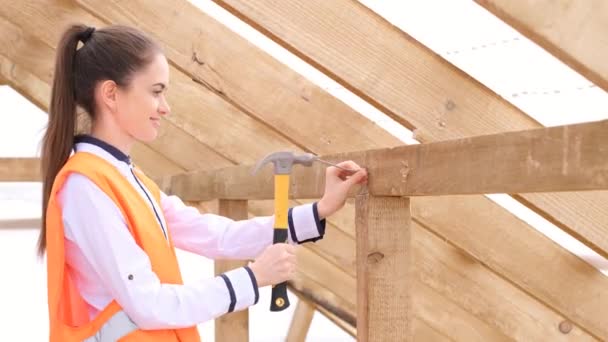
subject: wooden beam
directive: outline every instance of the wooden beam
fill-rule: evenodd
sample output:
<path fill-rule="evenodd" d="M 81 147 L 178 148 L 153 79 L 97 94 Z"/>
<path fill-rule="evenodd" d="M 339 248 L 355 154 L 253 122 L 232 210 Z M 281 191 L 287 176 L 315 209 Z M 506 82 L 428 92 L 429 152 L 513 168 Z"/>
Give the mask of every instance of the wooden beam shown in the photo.
<path fill-rule="evenodd" d="M 400 145 L 399 140 L 386 132 L 378 126 L 268 54 L 202 11 L 187 0 L 136 0 L 111 3 L 101 0 L 76 0 L 89 12 L 109 23 L 118 23 L 136 26 L 151 34 L 164 44 L 167 57 L 182 71 L 208 89 L 224 101 L 231 103 L 256 120 L 263 123 L 301 149 L 321 154 Z M 202 107 L 216 117 L 223 112 Z M 260 140 L 252 143 L 272 150 Z M 215 128 L 226 136 L 224 129 Z M 260 153 L 253 153 L 254 158 L 259 157 Z M 168 13 L 179 13 L 179 15 L 165 15 Z"/>
<path fill-rule="evenodd" d="M 170 135 L 163 134 L 151 144 L 159 151 L 168 150 L 165 154 L 186 164 L 187 169 L 207 169 L 236 164 L 240 162 L 255 162 L 257 156 L 267 153 L 269 149 L 298 148 L 286 139 L 256 120 L 242 113 L 239 109 L 228 102 L 217 98 L 215 94 L 194 81 L 188 76 L 171 66 L 171 83 L 172 91 L 168 93 L 168 100 L 171 104 L 172 114 L 164 117 L 162 128 L 174 133 Z M 85 24 L 100 27 L 107 25 L 77 6 L 71 6 L 64 2 L 47 0 L 28 7 L 25 3 L 12 3 L 0 7 L 0 16 L 5 17 L 5 28 L 17 27 L 12 31 L 27 31 L 29 35 L 21 34 L 20 38 L 29 40 L 29 44 L 21 43 L 15 50 L 14 60 L 19 60 L 25 50 L 21 45 L 35 47 L 35 51 L 44 50 L 48 60 L 54 58 L 56 45 L 64 28 L 73 21 L 69 18 L 77 18 Z M 42 62 L 46 67 L 42 68 L 28 58 L 23 61 L 28 63 L 28 70 L 37 70 L 49 78 L 52 73 L 53 62 Z M 11 45 L 0 49 L 0 53 L 10 53 Z M 42 6 L 46 9 L 42 12 L 36 9 Z M 185 144 L 180 145 L 176 138 Z M 183 129 L 186 133 L 178 134 Z M 38 39 L 44 44 L 38 44 Z"/>
<path fill-rule="evenodd" d="M 306 275 L 306 269 L 302 270 L 299 266 L 296 277 L 288 282 L 289 287 L 297 296 L 314 303 L 319 308 L 323 308 L 339 318 L 347 324 L 354 327 L 356 326 L 356 317 L 354 292 L 351 297 L 346 297 L 339 293 L 334 292 L 326 281 L 317 281 Z"/>
<path fill-rule="evenodd" d="M 533 278 L 533 283 L 528 285 L 527 292 L 521 289 L 522 283 L 512 283 L 502 276 L 504 269 L 496 273 L 486 267 L 487 258 L 478 260 L 458 246 L 450 244 L 453 235 L 437 236 L 441 231 L 429 231 L 414 221 L 412 228 L 412 240 L 413 266 L 412 275 L 413 313 L 416 319 L 426 322 L 434 330 L 458 340 L 532 340 L 543 339 L 558 340 L 563 337 L 555 322 L 571 321 L 573 328 L 569 335 L 574 339 L 593 340 L 595 335 L 587 333 L 579 323 L 588 324 L 590 320 L 598 320 L 591 315 L 604 313 L 595 309 L 583 311 L 583 317 L 574 318 L 576 307 L 564 306 L 584 298 L 578 295 L 558 299 L 559 293 L 576 290 L 579 283 L 591 284 L 591 290 L 597 297 L 601 292 L 601 284 L 595 281 L 606 282 L 605 277 L 594 275 L 592 268 L 580 259 L 557 247 L 545 238 L 525 229 L 523 224 L 513 232 L 505 233 L 487 248 L 497 248 L 493 244 L 519 238 L 528 240 L 527 246 L 538 246 L 538 251 L 531 248 L 516 262 L 509 264 L 509 268 L 537 254 L 545 254 L 557 264 L 550 271 Z M 304 288 L 302 292 L 311 294 L 306 298 L 315 302 L 319 307 L 339 308 L 338 315 L 348 322 L 356 295 L 354 280 L 348 273 L 323 258 L 306 244 L 303 253 L 299 254 L 299 278 L 306 274 L 307 285 L 299 284 L 298 290 Z M 537 269 L 546 260 L 534 260 L 531 265 L 517 271 L 523 276 Z M 558 294 L 548 298 L 537 287 L 551 285 Z M 451 230 L 456 234 L 475 234 L 466 230 L 466 221 Z M 336 249 L 357 249 L 354 240 L 350 246 L 336 246 Z M 571 280 L 571 273 L 583 274 L 584 279 Z M 529 293 L 542 293 L 543 299 L 539 300 Z M 503 253 L 509 250 L 509 246 L 505 246 L 496 253 Z M 451 217 L 439 209 L 447 222 Z M 494 220 L 502 222 L 504 218 L 500 215 Z M 497 226 L 495 221 L 488 221 L 489 225 Z M 506 230 L 500 223 L 496 229 Z M 328 240 L 334 233 L 327 231 Z M 486 217 L 493 218 L 491 210 Z M 556 307 L 564 314 L 556 313 Z M 490 260 L 492 267 L 497 263 Z M 414 204 L 421 199 L 413 199 Z M 562 283 L 563 289 L 557 290 Z M 547 284 L 542 284 L 542 277 Z"/>
<path fill-rule="evenodd" d="M 513 193 L 608 189 L 608 137 L 605 133 L 608 128 L 608 120 L 605 121 L 514 132 L 449 141 L 351 153 L 322 157 L 334 161 L 353 159 L 369 170 L 369 193 L 378 196 L 429 196 L 488 193 Z M 271 175 L 272 167 L 268 166 L 264 172 L 256 176 L 251 175 L 252 166 L 241 166 L 211 171 L 202 171 L 173 176 L 163 181 L 163 190 L 190 200 L 207 200 L 215 198 L 248 199 L 270 199 L 274 195 Z M 319 164 L 309 168 L 294 165 L 292 177 L 292 198 L 321 198 L 324 190 L 325 165 Z"/>
<path fill-rule="evenodd" d="M 476 228 L 488 228 L 482 217 L 475 211 L 469 211 L 466 216 L 461 214 L 457 211 L 448 213 L 450 214 L 446 215 L 454 221 L 463 222 L 467 222 Z M 593 272 L 589 271 L 583 275 L 578 274 L 577 267 L 574 267 L 577 265 L 585 269 L 584 263 L 581 261 L 579 265 L 575 262 L 569 266 L 561 265 L 566 268 L 571 267 L 571 271 L 567 271 L 570 273 L 577 273 L 580 278 L 578 279 L 580 284 L 587 284 L 595 290 L 601 288 L 605 288 L 603 281 L 592 276 Z M 529 229 L 516 218 L 512 217 L 511 215 L 507 215 L 503 212 L 502 222 L 501 220 L 502 229 L 508 231 L 510 226 L 513 225 Z M 562 257 L 568 253 L 559 250 L 556 245 L 550 244 L 552 245 L 543 245 L 543 252 L 549 255 L 559 255 L 559 260 L 568 260 L 568 264 L 572 262 L 572 259 Z M 480 197 L 473 198 L 467 198 L 468 205 L 477 206 L 481 205 L 485 208 L 489 205 L 495 211 L 497 207 L 485 199 Z M 513 275 L 510 268 L 506 270 L 500 269 L 501 274 L 507 274 L 511 277 L 515 278 L 518 284 L 526 284 L 525 272 L 523 276 Z M 601 312 L 593 312 L 593 310 L 584 310 L 584 312 L 578 314 L 587 318 L 590 316 L 601 317 Z M 532 233 L 528 234 L 523 231 L 518 231 L 518 235 L 523 239 L 528 239 L 531 241 L 536 241 L 534 236 Z M 543 291 L 547 288 L 547 284 L 537 281 L 535 291 Z M 555 260 L 543 260 L 543 262 L 536 263 L 537 269 L 544 269 L 544 265 L 547 263 L 556 262 Z M 46 27 L 45 29 L 39 30 L 34 30 L 29 32 L 38 32 L 46 35 L 48 31 L 52 31 L 53 27 Z M 440 205 L 441 201 L 427 201 L 424 203 L 432 208 L 435 204 Z M 552 281 L 556 283 L 561 283 L 557 274 L 562 271 L 556 271 L 557 273 L 553 275 L 557 278 L 552 278 Z M 481 124 L 481 126 L 492 123 L 490 119 L 486 122 L 485 120 L 474 121 Z M 518 254 L 522 251 L 516 248 L 508 251 L 512 254 Z M 465 91 L 459 99 L 465 99 L 465 95 L 469 95 L 476 92 L 467 92 Z M 575 300 L 569 304 L 571 309 L 578 307 Z M 59 15 L 51 15 L 47 20 L 52 17 L 65 17 L 64 13 Z M 486 106 L 480 105 L 475 108 L 482 108 L 481 111 L 489 108 Z M 484 241 L 474 241 L 473 244 L 484 244 Z M 510 129 L 516 129 L 527 128 L 529 127 L 510 127 Z M 583 205 L 578 212 L 585 212 L 585 207 Z M 429 62 L 425 58 L 421 58 L 420 61 Z M 587 219 L 583 216 L 581 216 L 581 221 L 585 221 Z M 497 110 L 497 113 L 503 113 L 501 110 Z M 461 86 L 455 86 L 455 90 Z M 38 21 L 43 21 L 42 19 L 38 18 Z M 447 84 L 450 82 L 443 82 L 443 84 Z M 600 220 L 596 222 L 606 222 L 601 220 Z M 435 68 L 430 68 L 434 70 L 439 70 Z M 422 113 L 426 113 L 428 111 L 422 111 Z M 453 127 L 453 122 L 449 122 Z M 439 125 L 437 129 L 442 129 Z M 296 94 L 294 91 L 294 96 L 298 96 Z M 465 111 L 464 114 L 468 114 Z M 495 107 L 489 106 L 491 108 Z"/>
<path fill-rule="evenodd" d="M 291 291 L 295 293 L 300 300 L 305 300 L 314 303 L 316 309 L 341 328 L 352 336 L 356 337 L 356 315 L 354 307 L 351 303 L 344 300 L 344 299 L 328 290 L 326 287 L 312 280 L 299 272 L 296 279 L 290 280 L 288 284 Z"/>
<path fill-rule="evenodd" d="M 34 229 L 39 229 L 41 226 L 41 218 L 30 218 L 28 219 L 4 219 L 0 220 L 0 229 L 21 229 L 25 228 Z"/>
<path fill-rule="evenodd" d="M 0 158 L 0 182 L 36 182 L 40 181 L 40 165 L 39 158 Z"/>
<path fill-rule="evenodd" d="M 23 96 L 27 98 L 47 113 L 50 98 L 53 69 L 54 48 L 38 39 L 14 24 L 0 17 L 0 42 L 5 45 L 0 45 L 0 72 L 9 80 L 9 84 Z M 133 158 L 136 163 L 145 166 L 144 170 L 156 169 L 155 174 L 160 176 L 175 173 L 173 168 L 168 164 L 177 164 L 184 170 L 216 168 L 235 164 L 203 144 L 190 134 L 185 134 L 170 121 L 164 121 L 156 140 L 148 144 L 134 147 Z M 159 155 L 159 152 L 165 154 L 164 158 L 154 158 L 148 161 L 149 156 Z M 47 30 L 59 30 L 55 27 Z M 13 63 L 19 60 L 21 64 Z M 33 32 L 42 33 L 42 30 Z M 40 58 L 34 58 L 30 56 L 37 56 Z M 185 150 L 183 146 L 189 146 Z M 148 165 L 157 163 L 159 165 Z"/>
<path fill-rule="evenodd" d="M 416 138 L 423 142 L 453 139 L 518 129 L 532 128 L 536 122 L 430 50 L 360 3 L 349 0 L 336 0 L 332 1 L 316 0 L 307 1 L 289 0 L 278 3 L 271 0 L 213 0 L 218 4 L 262 32 L 282 46 L 319 69 L 339 83 L 374 105 L 397 121 L 415 131 Z"/>
<path fill-rule="evenodd" d="M 435 230 L 431 233 L 417 223 L 412 226 L 413 270 L 413 309 L 416 319 L 425 321 L 435 330 L 459 340 L 470 340 L 474 338 L 485 340 L 521 340 L 527 337 L 559 339 L 562 333 L 556 329 L 555 322 L 572 321 L 573 329 L 571 335 L 583 340 L 592 339 L 581 326 L 593 326 L 596 316 L 604 313 L 596 308 L 587 308 L 582 311 L 572 304 L 584 298 L 579 295 L 560 297 L 559 293 L 575 291 L 578 284 L 589 284 L 591 291 L 598 297 L 606 280 L 587 264 L 521 224 L 512 233 L 504 227 L 504 215 L 494 215 L 494 211 L 486 207 L 481 207 L 487 212 L 487 224 L 503 234 L 487 248 L 497 248 L 497 253 L 507 253 L 510 246 L 494 246 L 502 240 L 524 239 L 528 249 L 519 261 L 509 264 L 507 270 L 499 269 L 495 274 L 486 267 L 485 263 L 489 261 L 493 267 L 497 263 L 482 254 L 483 258 L 479 261 L 460 247 L 449 245 L 454 233 L 477 234 L 476 230 L 468 233 L 465 222 L 447 232 Z M 305 285 L 296 281 L 296 289 L 304 293 L 320 307 L 327 307 L 347 322 L 351 322 L 349 311 L 354 315 L 354 303 L 356 295 L 354 280 L 347 270 L 339 268 L 314 250 L 309 243 L 298 253 L 299 269 L 298 281 L 305 281 Z M 503 276 L 505 270 L 512 279 L 515 271 L 522 277 L 538 268 L 549 259 L 558 264 L 551 267 L 550 271 L 534 278 L 532 283 L 527 285 L 526 291 L 521 290 L 523 282 L 513 283 Z M 514 271 L 515 266 L 527 258 L 537 258 L 528 266 Z M 343 254 L 342 249 L 353 250 L 356 246 L 353 239 L 350 246 L 336 246 L 336 254 Z M 444 211 L 437 209 L 437 215 L 444 215 L 443 221 L 448 221 L 451 216 Z M 546 255 L 546 259 L 538 260 L 537 254 Z M 327 231 L 328 239 L 334 235 L 334 231 Z M 536 293 L 544 297 L 540 301 L 535 298 Z M 577 280 L 572 280 L 571 274 L 576 274 Z M 552 292 L 557 292 L 552 297 L 546 294 Z M 558 308 L 563 314 L 558 313 L 552 308 Z M 553 287 L 542 291 L 541 287 Z M 536 250 L 528 246 L 538 246 Z M 413 199 L 414 203 L 422 199 Z M 436 236 L 440 233 L 449 235 Z M 511 329 L 515 325 L 519 329 Z"/>
<path fill-rule="evenodd" d="M 463 72 L 374 12 L 358 2 L 349 0 L 317 0 L 305 1 L 289 0 L 278 3 L 270 0 L 216 0 L 216 2 L 266 35 L 407 127 L 413 130 L 416 138 L 423 143 L 510 131 L 540 128 L 540 124 L 486 87 Z M 608 258 L 608 225 L 608 192 L 585 193 L 522 194 L 516 198 L 559 226 L 576 236 L 601 255 Z M 595 33 L 605 32 L 606 20 L 601 20 L 605 7 L 599 7 L 600 0 L 588 2 L 562 1 L 554 8 L 560 8 L 558 18 L 564 14 L 578 16 L 585 11 L 580 8 L 597 9 L 589 15 L 590 21 L 569 32 L 558 31 L 565 39 L 576 43 L 591 40 L 596 42 L 580 45 L 581 51 L 598 47 L 605 52 L 606 41 L 598 42 Z M 461 217 L 454 212 L 454 219 L 477 223 L 474 217 Z M 535 17 L 546 11 L 530 11 L 525 16 Z M 547 0 L 528 2 L 529 6 L 549 3 Z M 597 63 L 606 71 L 605 58 L 598 58 Z M 566 24 L 554 23 L 548 30 L 570 24 L 566 19 Z M 598 29 L 597 17 L 603 26 Z M 581 32 L 591 32 L 582 38 Z M 485 199 L 477 202 L 486 206 Z M 520 0 L 514 4 L 524 3 Z"/>
<path fill-rule="evenodd" d="M 20 66 L 0 55 L 0 66 L 3 66 L 10 65 L 11 72 L 6 74 L 8 78 L 9 85 L 23 96 L 28 99 L 46 113 L 48 109 L 50 98 L 50 85 Z M 186 169 L 160 154 L 152 148 L 143 144 L 136 144 L 133 149 L 132 156 L 135 163 L 140 166 L 151 176 L 160 177 L 184 172 Z M 27 169 L 32 173 L 29 177 L 30 181 L 40 181 L 39 164 Z M 160 140 L 151 144 L 153 146 L 162 146 L 166 139 L 160 138 Z M 0 73 L 7 69 L 0 67 Z M 9 177 L 16 177 L 12 173 Z M 5 169 L 3 173 L 10 172 Z M 18 181 L 26 181 L 26 179 L 22 179 Z"/>
<path fill-rule="evenodd" d="M 558 340 L 564 338 L 555 322 L 562 322 L 568 319 L 554 311 L 551 304 L 536 299 L 488 269 L 483 263 L 466 252 L 415 223 L 412 230 L 414 289 L 412 293 L 413 299 L 414 314 L 427 322 L 431 322 L 433 328 L 457 341 L 483 340 L 488 341 L 511 340 L 519 341 Z M 567 337 L 574 340 L 594 340 L 593 336 L 583 330 L 579 325 L 573 324 L 573 328 Z M 530 268 L 527 272 L 534 271 Z"/>
<path fill-rule="evenodd" d="M 218 342 L 227 341 L 249 341 L 249 311 L 246 309 L 221 316 L 215 320 L 215 340 Z M 233 201 L 219 200 L 219 215 L 225 216 L 235 220 L 242 220 L 247 218 L 247 201 Z M 230 260 L 215 260 L 215 274 L 217 275 L 246 265 L 246 261 Z"/>
<path fill-rule="evenodd" d="M 8 85 L 39 108 L 45 112 L 47 112 L 48 106 L 48 102 L 50 98 L 51 90 L 50 86 L 25 69 L 25 68 L 2 55 L 3 51 L 0 51 L 0 76 L 5 79 Z"/>
<path fill-rule="evenodd" d="M 320 313 L 341 329 L 353 337 L 356 337 L 356 327 L 349 324 L 341 319 L 337 316 L 331 312 L 322 307 L 318 307 L 317 309 L 319 313 Z"/>
<path fill-rule="evenodd" d="M 306 340 L 306 336 L 309 330 L 316 308 L 315 304 L 304 299 L 300 298 L 298 301 L 295 311 L 293 315 L 286 340 L 288 342 L 303 342 Z"/>
<path fill-rule="evenodd" d="M 608 3 L 602 0 L 573 1 L 573 0 L 556 2 L 551 0 L 530 1 L 522 0 L 476 0 L 477 3 L 526 36 L 603 89 L 608 92 L 608 66 L 605 62 L 608 58 L 608 42 L 605 38 L 608 27 Z"/>
<path fill-rule="evenodd" d="M 552 311 L 542 315 L 548 325 L 547 332 L 556 326 L 552 322 L 569 320 L 594 337 L 601 340 L 608 339 L 608 330 L 603 319 L 608 312 L 608 298 L 605 294 L 608 279 L 596 269 L 576 256 L 565 250 L 540 233 L 527 227 L 523 221 L 517 224 L 508 221 L 513 215 L 505 212 L 494 203 L 481 203 L 470 196 L 453 196 L 435 198 L 419 197 L 412 200 L 412 212 L 415 222 L 437 235 L 440 240 L 445 241 L 472 256 L 502 278 L 507 280 L 547 306 Z M 465 220 L 454 220 L 452 215 L 457 212 L 466 217 L 475 216 L 476 224 L 472 225 Z M 479 267 L 472 267 L 465 262 L 460 265 L 452 269 L 476 271 Z M 518 304 L 511 312 L 537 312 Z M 541 316 L 536 313 L 526 321 L 534 326 Z M 500 310 L 508 303 L 514 305 L 519 302 L 505 299 Z M 492 291 L 503 286 L 496 284 L 486 290 Z M 552 317 L 552 312 L 558 313 L 561 317 Z M 455 253 L 451 258 L 455 260 L 459 253 Z M 584 291 L 579 290 L 583 283 Z M 513 323 L 515 327 L 522 324 Z"/>
<path fill-rule="evenodd" d="M 413 341 L 412 319 L 412 271 L 411 219 L 408 198 L 385 198 L 361 195 L 357 197 L 356 208 L 357 244 L 357 341 Z"/>

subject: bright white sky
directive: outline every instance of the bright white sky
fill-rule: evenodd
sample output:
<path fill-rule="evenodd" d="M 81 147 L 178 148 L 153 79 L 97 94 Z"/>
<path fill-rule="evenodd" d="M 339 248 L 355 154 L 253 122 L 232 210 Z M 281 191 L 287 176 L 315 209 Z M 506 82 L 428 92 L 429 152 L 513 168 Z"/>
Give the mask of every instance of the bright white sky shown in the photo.
<path fill-rule="evenodd" d="M 455 65 L 545 125 L 550 126 L 604 119 L 608 118 L 608 94 L 575 72 L 471 1 L 465 0 L 360 0 L 366 5 Z M 35 230 L 6 231 L 0 231 L 0 271 L 13 276 L 5 277 L 0 295 L 0 321 L 15 324 L 4 324 L 0 332 L 0 340 L 15 340 L 9 337 L 18 336 L 22 340 L 43 341 L 47 335 L 45 279 L 45 266 L 34 258 Z M 209 0 L 190 0 L 197 6 L 331 93 L 408 144 L 415 143 L 409 131 L 323 75 L 226 12 Z M 36 156 L 47 116 L 9 88 L 0 86 L 0 103 L 5 110 L 5 124 L 0 126 L 0 157 Z M 492 195 L 491 198 L 560 244 L 586 259 L 593 259 L 598 268 L 608 271 L 608 262 L 506 195 Z M 20 184 L 0 183 L 0 219 L 38 217 L 40 209 L 40 186 L 36 183 Z M 273 315 L 266 309 L 270 294 L 262 292 L 261 304 L 251 310 L 251 341 L 281 341 L 285 333 L 293 310 Z M 309 335 L 308 341 L 353 341 L 350 337 L 316 314 Z M 212 274 L 212 264 L 208 261 L 183 253 L 179 256 L 187 279 Z M 201 329 L 206 341 L 212 340 L 213 324 L 202 324 Z M 31 329 L 31 322 L 42 328 L 38 332 Z M 27 339 L 23 333 L 32 333 Z M 18 304 L 21 310 L 15 311 Z"/>

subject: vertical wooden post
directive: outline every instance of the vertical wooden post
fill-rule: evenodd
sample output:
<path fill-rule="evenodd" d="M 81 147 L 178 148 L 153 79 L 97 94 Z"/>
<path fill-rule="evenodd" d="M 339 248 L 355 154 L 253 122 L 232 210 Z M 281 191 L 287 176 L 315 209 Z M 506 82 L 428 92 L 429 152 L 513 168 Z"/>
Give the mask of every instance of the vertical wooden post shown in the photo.
<path fill-rule="evenodd" d="M 224 315 L 215 320 L 215 340 L 218 342 L 244 341 L 245 342 L 249 341 L 249 313 L 247 309 Z M 225 216 L 237 220 L 247 219 L 247 200 L 219 200 L 219 215 Z M 232 260 L 217 260 L 215 263 L 215 275 L 246 265 L 246 261 Z"/>
<path fill-rule="evenodd" d="M 302 298 L 299 298 L 298 303 L 293 316 L 286 341 L 289 342 L 304 342 L 314 315 L 315 311 L 315 304 L 306 300 Z"/>
<path fill-rule="evenodd" d="M 358 195 L 356 201 L 357 280 L 357 341 L 412 341 L 411 295 L 411 236 L 411 219 L 409 198 L 391 197 L 375 197 L 368 194 Z"/>

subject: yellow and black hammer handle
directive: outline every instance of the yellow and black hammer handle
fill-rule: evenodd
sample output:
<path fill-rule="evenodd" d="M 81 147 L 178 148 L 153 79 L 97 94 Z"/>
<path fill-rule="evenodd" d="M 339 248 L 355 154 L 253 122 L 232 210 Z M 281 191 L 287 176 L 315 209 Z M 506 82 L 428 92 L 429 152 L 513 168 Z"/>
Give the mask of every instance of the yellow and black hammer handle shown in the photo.
<path fill-rule="evenodd" d="M 288 214 L 289 178 L 289 174 L 275 174 L 275 222 L 273 232 L 273 244 L 284 243 L 288 240 Z M 290 305 L 287 293 L 287 282 L 283 282 L 272 287 L 271 303 L 270 310 L 273 311 L 281 311 L 285 309 Z"/>

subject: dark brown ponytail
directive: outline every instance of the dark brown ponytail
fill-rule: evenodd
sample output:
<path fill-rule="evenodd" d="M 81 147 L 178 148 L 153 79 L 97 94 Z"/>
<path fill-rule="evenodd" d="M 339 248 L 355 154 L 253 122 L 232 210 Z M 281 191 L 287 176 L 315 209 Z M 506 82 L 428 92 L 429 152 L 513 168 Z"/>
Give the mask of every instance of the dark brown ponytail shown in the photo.
<path fill-rule="evenodd" d="M 116 25 L 97 30 L 83 25 L 72 25 L 63 34 L 57 47 L 54 75 L 49 112 L 48 126 L 42 142 L 41 161 L 41 171 L 43 183 L 42 225 L 37 248 L 41 256 L 44 252 L 46 247 L 46 213 L 51 191 L 55 178 L 68 159 L 73 147 L 76 122 L 76 105 L 80 106 L 94 120 L 96 112 L 94 89 L 99 81 L 112 80 L 120 87 L 128 87 L 132 74 L 145 67 L 161 49 L 156 43 L 142 32 L 134 28 Z M 79 42 L 84 42 L 81 48 L 77 49 Z"/>

